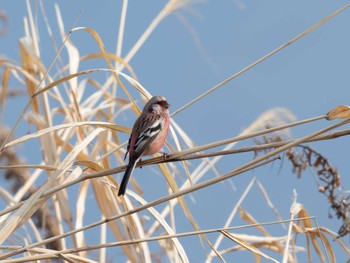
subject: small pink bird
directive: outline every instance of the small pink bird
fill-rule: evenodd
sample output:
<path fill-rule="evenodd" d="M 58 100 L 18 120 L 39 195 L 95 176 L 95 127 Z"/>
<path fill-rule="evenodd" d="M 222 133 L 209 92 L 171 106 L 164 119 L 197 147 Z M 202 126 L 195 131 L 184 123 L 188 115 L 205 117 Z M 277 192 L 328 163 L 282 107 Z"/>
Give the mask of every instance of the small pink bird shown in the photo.
<path fill-rule="evenodd" d="M 129 140 L 125 157 L 129 154 L 129 162 L 119 189 L 118 196 L 125 194 L 126 188 L 131 175 L 137 163 L 141 158 L 142 156 L 149 155 L 153 155 L 161 149 L 164 143 L 169 130 L 170 122 L 170 118 L 168 109 L 170 105 L 164 97 L 160 96 L 154 96 L 146 104 L 141 114 L 136 121 L 133 127 Z"/>

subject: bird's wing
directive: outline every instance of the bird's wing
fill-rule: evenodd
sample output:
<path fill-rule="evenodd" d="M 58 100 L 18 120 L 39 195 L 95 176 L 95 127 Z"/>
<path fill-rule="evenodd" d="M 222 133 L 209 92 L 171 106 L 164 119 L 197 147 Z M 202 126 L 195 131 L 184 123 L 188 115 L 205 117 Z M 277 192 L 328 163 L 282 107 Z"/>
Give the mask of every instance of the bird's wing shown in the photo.
<path fill-rule="evenodd" d="M 140 125 L 143 125 L 140 130 L 140 132 L 135 142 L 134 147 L 134 151 L 138 153 L 141 155 L 154 140 L 162 129 L 162 125 L 160 116 L 153 116 L 151 120 L 149 121 L 141 122 Z"/>

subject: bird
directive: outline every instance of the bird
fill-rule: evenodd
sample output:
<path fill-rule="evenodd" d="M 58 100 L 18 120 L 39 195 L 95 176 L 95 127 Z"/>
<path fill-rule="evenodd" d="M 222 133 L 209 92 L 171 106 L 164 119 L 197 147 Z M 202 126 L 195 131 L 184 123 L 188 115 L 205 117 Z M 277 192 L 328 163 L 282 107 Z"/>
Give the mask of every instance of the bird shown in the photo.
<path fill-rule="evenodd" d="M 127 150 L 124 159 L 124 161 L 129 154 L 129 161 L 118 191 L 118 196 L 126 194 L 125 193 L 128 182 L 137 163 L 141 158 L 143 156 L 156 154 L 160 150 L 165 142 L 167 135 L 169 131 L 170 123 L 169 109 L 170 105 L 165 97 L 161 96 L 153 96 L 146 104 L 143 109 L 141 114 L 134 123 L 128 143 Z"/>

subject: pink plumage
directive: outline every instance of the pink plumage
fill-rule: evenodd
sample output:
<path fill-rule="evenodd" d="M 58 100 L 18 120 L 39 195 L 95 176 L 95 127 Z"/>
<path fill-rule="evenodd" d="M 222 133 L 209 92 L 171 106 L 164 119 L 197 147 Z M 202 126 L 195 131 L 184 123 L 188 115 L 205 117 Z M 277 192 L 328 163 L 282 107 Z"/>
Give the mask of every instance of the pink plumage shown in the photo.
<path fill-rule="evenodd" d="M 126 188 L 133 170 L 142 156 L 154 154 L 160 150 L 164 144 L 169 130 L 170 122 L 170 118 L 168 109 L 170 105 L 164 97 L 160 96 L 153 96 L 144 107 L 143 111 L 134 124 L 127 149 L 126 155 L 129 154 L 129 162 L 119 189 L 118 196 L 125 194 Z"/>

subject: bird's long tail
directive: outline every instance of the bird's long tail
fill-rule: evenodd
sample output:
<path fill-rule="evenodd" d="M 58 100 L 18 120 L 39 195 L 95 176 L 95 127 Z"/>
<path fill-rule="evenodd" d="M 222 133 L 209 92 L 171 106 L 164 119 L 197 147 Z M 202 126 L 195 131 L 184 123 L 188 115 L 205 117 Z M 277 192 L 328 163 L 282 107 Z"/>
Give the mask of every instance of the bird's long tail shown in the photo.
<path fill-rule="evenodd" d="M 126 188 L 131 175 L 133 170 L 134 170 L 135 166 L 136 166 L 137 160 L 130 160 L 126 170 L 119 188 L 118 195 L 118 196 L 123 195 L 125 194 Z"/>

